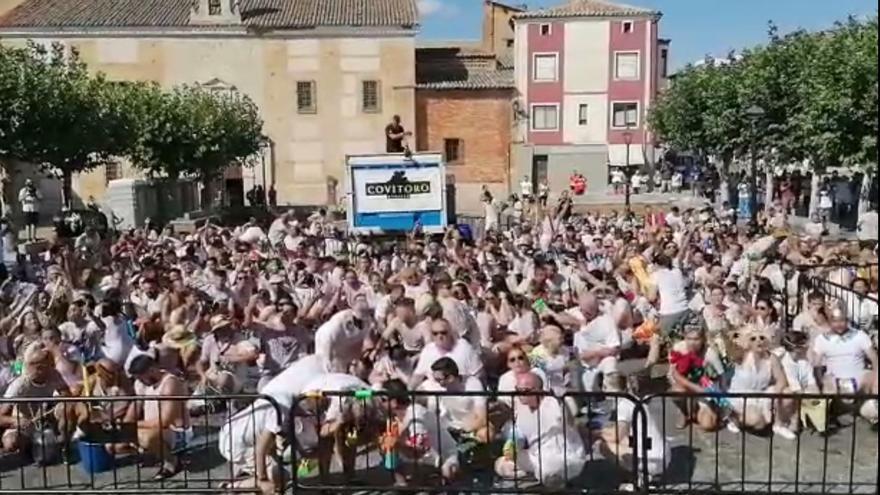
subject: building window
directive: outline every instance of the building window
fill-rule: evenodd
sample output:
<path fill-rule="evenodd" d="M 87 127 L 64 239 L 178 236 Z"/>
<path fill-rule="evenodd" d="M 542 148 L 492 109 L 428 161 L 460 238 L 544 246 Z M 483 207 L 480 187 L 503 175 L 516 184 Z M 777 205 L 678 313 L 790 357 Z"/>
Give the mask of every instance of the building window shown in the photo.
<path fill-rule="evenodd" d="M 623 21 L 621 26 L 621 30 L 623 34 L 628 34 L 633 32 L 633 22 L 631 21 Z"/>
<path fill-rule="evenodd" d="M 218 16 L 222 14 L 221 0 L 208 0 L 208 15 L 213 16 Z"/>
<path fill-rule="evenodd" d="M 668 49 L 663 48 L 660 52 L 660 77 L 666 78 L 668 74 Z"/>
<path fill-rule="evenodd" d="M 578 111 L 578 123 L 580 126 L 584 126 L 588 124 L 588 104 L 579 104 Z"/>
<path fill-rule="evenodd" d="M 551 25 L 549 24 L 541 24 L 540 27 L 540 32 L 541 36 L 549 36 L 551 33 Z"/>
<path fill-rule="evenodd" d="M 316 113 L 316 85 L 314 81 L 298 81 L 296 86 L 297 108 L 298 113 Z"/>
<path fill-rule="evenodd" d="M 118 163 L 114 162 L 110 162 L 105 165 L 105 183 L 109 183 L 110 181 L 115 180 L 121 178 L 120 167 Z"/>
<path fill-rule="evenodd" d="M 444 139 L 444 149 L 446 162 L 452 164 L 460 162 L 463 158 L 462 147 L 462 140 L 457 138 Z"/>
<path fill-rule="evenodd" d="M 380 83 L 376 80 L 367 80 L 362 82 L 362 110 L 366 113 L 375 113 L 381 111 L 380 100 Z"/>
<path fill-rule="evenodd" d="M 622 80 L 639 80 L 639 52 L 621 52 L 615 54 L 615 79 Z"/>
<path fill-rule="evenodd" d="M 534 105 L 532 108 L 532 116 L 531 123 L 532 130 L 539 131 L 558 130 L 558 105 Z"/>
<path fill-rule="evenodd" d="M 557 54 L 534 54 L 534 70 L 533 79 L 537 82 L 549 82 L 556 81 L 557 77 Z"/>
<path fill-rule="evenodd" d="M 612 109 L 613 114 L 612 119 L 612 127 L 617 128 L 638 127 L 638 102 L 613 102 Z"/>

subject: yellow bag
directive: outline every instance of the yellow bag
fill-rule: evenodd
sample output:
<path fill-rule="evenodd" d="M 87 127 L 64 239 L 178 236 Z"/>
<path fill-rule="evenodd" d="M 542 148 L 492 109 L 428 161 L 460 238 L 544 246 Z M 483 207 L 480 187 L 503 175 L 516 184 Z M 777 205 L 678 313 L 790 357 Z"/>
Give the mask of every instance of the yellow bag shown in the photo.
<path fill-rule="evenodd" d="M 802 401 L 800 413 L 800 418 L 803 425 L 812 424 L 815 430 L 820 433 L 825 433 L 827 426 L 827 413 L 828 407 L 827 400 L 812 399 Z"/>

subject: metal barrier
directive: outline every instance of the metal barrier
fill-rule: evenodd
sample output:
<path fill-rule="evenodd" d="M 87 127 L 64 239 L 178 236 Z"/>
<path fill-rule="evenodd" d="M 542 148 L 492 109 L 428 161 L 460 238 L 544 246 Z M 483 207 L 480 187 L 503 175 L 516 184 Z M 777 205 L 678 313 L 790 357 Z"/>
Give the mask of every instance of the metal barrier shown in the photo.
<path fill-rule="evenodd" d="M 859 404 L 840 415 L 843 423 L 818 435 L 805 431 L 791 441 L 760 432 L 725 432 L 722 420 L 707 432 L 692 424 L 679 431 L 672 424 L 680 416 L 674 401 L 714 403 L 720 419 L 730 410 L 768 409 L 771 425 L 779 418 L 779 400 L 790 400 L 791 413 L 801 419 L 806 411 L 832 418 L 832 399 L 855 401 L 866 397 L 813 394 L 655 394 L 640 399 L 624 393 L 571 393 L 558 397 L 542 392 L 381 392 L 363 391 L 307 394 L 297 399 L 289 411 L 268 397 L 253 395 L 223 395 L 194 398 L 212 411 L 190 422 L 196 437 L 169 453 L 161 441 L 156 458 L 167 459 L 166 453 L 178 456 L 183 470 L 167 480 L 150 480 L 155 468 L 143 468 L 147 453 L 110 456 L 106 471 L 84 469 L 86 459 L 94 465 L 108 444 L 137 443 L 137 425 L 120 421 L 97 422 L 97 432 L 86 429 L 95 446 L 80 446 L 81 459 L 63 463 L 57 457 L 73 450 L 68 418 L 91 408 L 194 401 L 193 397 L 152 397 L 1 399 L 0 410 L 13 406 L 14 429 L 25 432 L 29 417 L 52 418 L 28 435 L 35 445 L 29 451 L 39 462 L 32 464 L 19 454 L 0 459 L 0 493 L 57 493 L 84 494 L 108 491 L 125 494 L 178 493 L 261 493 L 253 474 L 263 465 L 274 477 L 274 493 L 353 492 L 432 493 L 455 491 L 479 493 L 621 493 L 626 490 L 644 494 L 732 493 L 878 493 L 878 434 L 858 416 Z M 278 439 L 289 445 L 290 458 L 279 454 Z M 249 403 L 233 413 L 233 403 Z M 466 423 L 471 412 L 480 420 Z M 56 443 L 50 438 L 64 432 Z"/>
<path fill-rule="evenodd" d="M 715 428 L 704 432 L 691 421 L 684 430 L 678 430 L 668 459 L 664 450 L 663 469 L 648 486 L 646 492 L 667 494 L 716 493 L 878 493 L 880 482 L 878 475 L 878 438 L 876 430 L 858 416 L 858 407 L 853 407 L 841 417 L 847 424 L 840 424 L 819 434 L 803 431 L 793 440 L 781 439 L 773 434 L 771 425 L 782 418 L 779 407 L 781 401 L 787 401 L 788 413 L 797 418 L 809 417 L 820 423 L 821 418 L 811 415 L 817 413 L 832 422 L 832 399 L 843 401 L 863 401 L 866 396 L 814 394 L 685 394 L 669 392 L 644 397 L 642 409 L 650 414 L 659 412 L 663 438 L 668 438 L 672 427 L 668 426 L 670 413 L 678 418 L 679 407 L 668 402 L 678 402 L 688 406 L 698 401 L 714 411 L 719 421 Z M 725 430 L 724 418 L 734 414 L 731 410 L 744 411 L 752 409 L 768 410 L 770 423 L 758 432 L 747 432 L 744 427 L 738 432 Z M 806 423 L 801 430 L 808 430 Z"/>
<path fill-rule="evenodd" d="M 807 295 L 814 290 L 821 292 L 828 298 L 840 301 L 843 305 L 850 320 L 851 326 L 870 332 L 876 320 L 872 321 L 872 315 L 876 315 L 878 310 L 878 294 L 876 290 L 878 264 L 824 264 L 822 265 L 798 265 L 796 269 L 798 274 L 796 281 L 796 290 L 790 291 L 790 280 L 786 279 L 785 289 L 784 320 L 787 329 L 790 329 L 794 318 L 806 308 Z M 848 287 L 836 282 L 829 280 L 829 271 L 843 270 L 847 271 L 852 280 L 860 278 L 866 281 L 869 287 L 867 294 L 860 294 Z M 795 295 L 792 299 L 792 291 Z"/>
<path fill-rule="evenodd" d="M 255 395 L 213 395 L 209 396 L 162 396 L 11 398 L 0 399 L 0 410 L 12 411 L 5 416 L 7 425 L 3 428 L 4 448 L 17 444 L 14 450 L 0 455 L 0 494 L 54 493 L 81 494 L 113 492 L 118 494 L 177 493 L 255 493 L 253 488 L 234 486 L 241 477 L 224 457 L 236 455 L 232 442 L 247 443 L 245 438 L 234 439 L 228 434 L 228 447 L 223 454 L 222 431 L 231 421 L 250 422 L 254 436 L 262 427 L 261 423 L 269 414 L 279 425 L 284 420 L 281 409 L 271 397 Z M 179 403 L 188 410 L 201 406 L 205 414 L 190 419 L 190 428 L 181 430 L 166 427 L 158 410 L 169 403 Z M 154 478 L 164 461 L 166 465 L 176 462 L 181 471 L 165 479 Z M 143 419 L 145 411 L 157 418 L 150 422 Z"/>
<path fill-rule="evenodd" d="M 367 418 L 371 409 L 380 425 L 384 424 L 386 438 L 395 438 L 391 445 L 376 441 L 375 432 L 369 433 L 367 445 L 355 447 L 356 455 L 342 471 L 320 463 L 304 470 L 306 444 L 294 450 L 300 457 L 294 459 L 294 492 L 329 491 L 338 493 L 398 491 L 409 492 L 463 491 L 477 493 L 560 493 L 587 490 L 591 493 L 617 493 L 622 480 L 631 480 L 634 486 L 647 477 L 647 466 L 637 463 L 642 456 L 623 453 L 628 446 L 646 446 L 642 433 L 644 417 L 639 399 L 627 394 L 570 394 L 560 397 L 541 392 L 494 393 L 488 392 L 408 392 L 403 395 L 374 392 L 327 393 L 303 398 L 294 410 L 293 425 L 312 420 L 316 429 L 321 429 L 325 413 L 307 413 L 303 411 L 348 410 L 358 403 Z M 630 411 L 628 433 L 616 428 L 603 434 L 599 429 L 575 420 L 574 403 L 583 404 L 586 416 L 599 411 L 593 405 L 601 398 L 614 409 L 626 403 L 620 410 Z M 475 433 L 464 433 L 461 413 L 477 413 L 481 410 L 480 424 Z M 599 456 L 594 447 L 598 443 L 621 455 Z M 450 466 L 457 466 L 456 476 L 450 477 Z M 304 402 L 318 401 L 319 405 L 304 406 Z M 351 438 L 347 429 L 341 436 Z"/>

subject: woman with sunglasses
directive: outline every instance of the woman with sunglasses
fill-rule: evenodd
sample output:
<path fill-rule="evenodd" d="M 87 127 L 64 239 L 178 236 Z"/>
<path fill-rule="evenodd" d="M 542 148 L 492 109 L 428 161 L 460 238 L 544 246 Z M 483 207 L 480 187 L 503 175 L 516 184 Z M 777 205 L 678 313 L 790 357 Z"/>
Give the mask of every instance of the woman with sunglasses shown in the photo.
<path fill-rule="evenodd" d="M 782 393 L 788 388 L 788 382 L 779 358 L 770 351 L 771 337 L 763 327 L 751 325 L 738 330 L 737 352 L 731 353 L 733 364 L 733 374 L 730 382 L 729 393 Z M 767 398 L 730 398 L 730 403 L 734 413 L 727 424 L 730 432 L 739 433 L 741 426 L 757 432 L 771 425 L 774 434 L 790 440 L 797 437 L 787 426 L 788 420 L 782 413 L 781 400 Z"/>

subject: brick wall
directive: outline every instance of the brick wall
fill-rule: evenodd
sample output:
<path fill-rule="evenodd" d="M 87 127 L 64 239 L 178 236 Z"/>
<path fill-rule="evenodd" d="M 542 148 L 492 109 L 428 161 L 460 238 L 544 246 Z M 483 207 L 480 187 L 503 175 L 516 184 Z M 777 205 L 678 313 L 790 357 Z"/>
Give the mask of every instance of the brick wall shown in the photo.
<path fill-rule="evenodd" d="M 416 90 L 416 140 L 420 151 L 435 151 L 444 152 L 444 139 L 457 138 L 461 140 L 463 157 L 459 162 L 447 164 L 447 173 L 455 176 L 456 183 L 483 183 L 506 184 L 508 180 L 508 160 L 511 136 L 511 92 L 507 90 L 450 90 L 442 91 Z"/>

